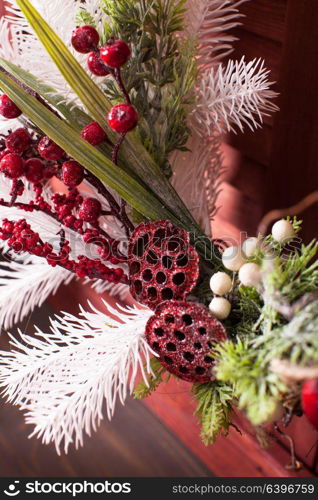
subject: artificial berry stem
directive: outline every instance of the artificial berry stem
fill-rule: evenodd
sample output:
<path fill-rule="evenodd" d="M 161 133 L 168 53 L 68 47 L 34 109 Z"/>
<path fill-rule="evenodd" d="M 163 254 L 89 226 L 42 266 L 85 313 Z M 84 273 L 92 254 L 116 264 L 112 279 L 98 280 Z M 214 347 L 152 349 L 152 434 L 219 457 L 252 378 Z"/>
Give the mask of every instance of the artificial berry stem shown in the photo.
<path fill-rule="evenodd" d="M 112 160 L 115 165 L 118 165 L 118 157 L 119 151 L 125 139 L 126 133 L 122 133 L 114 148 L 112 154 Z"/>
<path fill-rule="evenodd" d="M 131 105 L 131 100 L 128 91 L 127 91 L 122 79 L 121 72 L 120 68 L 115 68 L 112 72 L 113 75 L 122 93 L 127 104 Z"/>

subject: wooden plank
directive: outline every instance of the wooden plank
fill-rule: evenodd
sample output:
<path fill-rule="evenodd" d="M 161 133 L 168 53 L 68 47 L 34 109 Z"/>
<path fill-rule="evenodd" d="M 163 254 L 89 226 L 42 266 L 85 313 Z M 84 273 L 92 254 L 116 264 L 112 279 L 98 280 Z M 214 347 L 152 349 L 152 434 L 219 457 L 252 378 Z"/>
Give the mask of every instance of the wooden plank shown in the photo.
<path fill-rule="evenodd" d="M 270 79 L 272 81 L 277 81 L 279 77 L 282 54 L 282 45 L 279 43 L 262 37 L 248 31 L 241 27 L 239 27 L 233 30 L 233 34 L 238 38 L 234 45 L 234 51 L 229 57 L 239 59 L 245 55 L 245 59 L 249 61 L 255 59 L 264 59 L 267 67 L 271 70 Z"/>
<path fill-rule="evenodd" d="M 247 2 L 240 6 L 240 12 L 246 16 L 242 21 L 243 28 L 248 31 L 250 31 L 265 38 L 268 38 L 281 43 L 284 39 L 285 23 L 287 0 L 253 0 Z"/>
<path fill-rule="evenodd" d="M 283 207 L 288 207 L 299 201 L 311 192 L 317 189 L 318 181 L 317 159 L 318 155 L 318 101 L 317 97 L 318 79 L 318 29 L 318 11 L 316 2 L 312 0 L 289 0 L 287 15 L 287 34 L 284 51 L 281 82 L 280 81 L 281 93 L 279 104 L 282 112 L 277 113 L 273 133 L 273 149 L 267 181 L 266 210 Z M 301 215 L 305 220 L 302 236 L 306 241 L 317 235 L 318 209 L 317 205 Z"/>
<path fill-rule="evenodd" d="M 272 134 L 272 130 L 270 126 L 264 125 L 263 127 L 253 132 L 246 129 L 244 133 L 239 132 L 236 134 L 227 134 L 224 138 L 225 143 L 240 151 L 244 156 L 260 164 L 265 166 L 269 165 L 271 156 Z"/>

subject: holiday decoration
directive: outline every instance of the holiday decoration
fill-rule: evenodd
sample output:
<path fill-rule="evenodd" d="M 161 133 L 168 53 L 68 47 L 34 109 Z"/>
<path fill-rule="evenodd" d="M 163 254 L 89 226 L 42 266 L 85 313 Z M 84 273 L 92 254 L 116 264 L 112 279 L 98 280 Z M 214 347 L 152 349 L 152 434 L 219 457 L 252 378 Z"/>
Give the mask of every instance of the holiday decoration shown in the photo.
<path fill-rule="evenodd" d="M 205 309 L 198 305 L 185 302 L 169 301 L 161 304 L 156 310 L 154 315 L 149 320 L 146 327 L 146 338 L 153 350 L 159 354 L 159 360 L 166 369 L 178 377 L 191 382 L 206 382 L 214 378 L 211 369 L 214 363 L 211 352 L 213 342 L 221 342 L 227 339 L 226 331 L 221 323 L 210 315 Z"/>
<path fill-rule="evenodd" d="M 34 426 L 33 434 L 47 444 L 53 442 L 58 452 L 83 444 L 84 437 L 102 421 L 105 402 L 107 418 L 112 418 L 118 398 L 123 404 L 128 393 L 140 398 L 148 395 L 172 375 L 187 382 L 196 402 L 202 440 L 208 445 L 233 426 L 233 408 L 242 410 L 260 435 L 260 426 L 282 419 L 286 423 L 303 411 L 316 426 L 316 388 L 318 357 L 318 278 L 317 241 L 300 247 L 292 241 L 301 234 L 301 223 L 295 218 L 276 219 L 269 235 L 267 229 L 232 246 L 213 238 L 213 218 L 219 207 L 220 177 L 223 168 L 221 146 L 223 132 L 260 128 L 264 116 L 277 110 L 264 62 L 228 59 L 235 39 L 230 30 L 239 24 L 241 0 L 99 0 L 67 2 L 63 1 L 17 0 L 0 21 L 0 245 L 3 258 L 0 268 L 0 318 L 2 329 L 9 330 L 64 285 L 76 280 L 92 287 L 100 295 L 106 291 L 123 303 L 128 296 L 137 302 L 133 308 L 118 304 L 115 310 L 105 303 L 105 313 L 91 307 L 89 313 L 82 305 L 79 317 L 64 313 L 51 320 L 51 331 L 11 338 L 12 350 L 0 352 L 0 382 L 5 398 L 25 410 L 27 422 Z M 136 385 L 138 371 L 141 381 Z"/>
<path fill-rule="evenodd" d="M 182 229 L 174 227 L 170 221 L 158 221 L 154 223 L 141 224 L 134 232 L 131 238 L 128 253 L 130 276 L 130 287 L 132 295 L 140 302 L 152 308 L 167 300 L 181 300 L 186 298 L 196 284 L 199 274 L 199 258 L 195 250 L 190 244 L 189 234 Z"/>

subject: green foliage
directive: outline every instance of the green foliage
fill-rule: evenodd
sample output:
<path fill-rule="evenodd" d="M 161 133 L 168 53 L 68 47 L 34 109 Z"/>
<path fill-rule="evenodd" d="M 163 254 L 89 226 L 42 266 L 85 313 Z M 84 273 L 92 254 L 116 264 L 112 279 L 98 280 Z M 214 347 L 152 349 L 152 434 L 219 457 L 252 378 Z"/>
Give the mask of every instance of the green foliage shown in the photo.
<path fill-rule="evenodd" d="M 80 8 L 75 17 L 75 22 L 76 26 L 86 25 L 90 25 L 91 26 L 96 27 L 96 25 L 94 19 L 89 12 L 84 9 L 85 8 Z"/>
<path fill-rule="evenodd" d="M 268 364 L 263 360 L 262 353 L 257 350 L 252 348 L 251 343 L 248 339 L 242 340 L 238 338 L 237 342 L 228 341 L 220 345 L 216 348 L 218 363 L 216 370 L 218 382 L 219 381 L 233 386 L 233 394 L 238 400 L 238 406 L 246 411 L 247 416 L 254 425 L 259 425 L 270 420 L 275 413 L 283 395 L 287 389 L 278 376 L 268 370 Z"/>
<path fill-rule="evenodd" d="M 134 391 L 134 395 L 136 399 L 142 399 L 151 395 L 158 387 L 163 381 L 163 376 L 167 373 L 165 369 L 161 364 L 157 358 L 152 358 L 150 362 L 151 363 L 151 367 L 153 374 L 149 375 L 148 380 L 148 385 L 144 382 L 140 382 L 136 387 Z M 169 380 L 170 376 L 168 375 L 165 380 L 166 382 Z"/>
<path fill-rule="evenodd" d="M 318 300 L 316 299 L 298 312 L 291 321 L 281 328 L 273 330 L 267 334 L 254 339 L 251 343 L 251 348 L 260 354 L 264 363 L 269 363 L 273 359 L 284 359 L 296 364 L 304 366 L 310 366 L 318 363 Z"/>
<path fill-rule="evenodd" d="M 231 411 L 232 409 L 231 404 L 233 397 L 232 389 L 228 386 L 218 382 L 215 381 L 203 384 L 194 384 L 192 389 L 195 399 L 199 402 L 195 413 L 199 418 L 201 426 L 201 438 L 206 445 L 213 444 L 220 433 L 223 431 L 227 433 L 231 424 L 230 425 Z"/>
<path fill-rule="evenodd" d="M 139 132 L 142 141 L 154 159 L 166 173 L 170 173 L 168 157 L 173 150 L 184 149 L 189 136 L 189 130 L 187 124 L 187 117 L 191 100 L 190 95 L 193 88 L 197 72 L 194 55 L 195 51 L 195 44 L 191 41 L 182 41 L 176 36 L 183 28 L 185 0 L 124 0 L 120 2 L 116 0 L 102 0 L 103 9 L 112 21 L 105 28 L 105 38 L 115 37 L 123 39 L 129 43 L 133 51 L 133 56 L 127 65 L 122 70 L 123 80 L 140 115 Z M 105 92 L 111 100 L 117 101 L 122 99 L 120 91 L 112 79 L 107 79 L 105 86 Z"/>

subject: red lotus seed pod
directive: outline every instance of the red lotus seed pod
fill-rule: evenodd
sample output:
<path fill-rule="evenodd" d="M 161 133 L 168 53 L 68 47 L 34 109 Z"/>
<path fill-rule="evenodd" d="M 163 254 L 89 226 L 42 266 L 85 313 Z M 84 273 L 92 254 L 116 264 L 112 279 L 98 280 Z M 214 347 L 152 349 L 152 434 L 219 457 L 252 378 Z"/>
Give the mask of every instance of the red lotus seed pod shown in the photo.
<path fill-rule="evenodd" d="M 26 150 L 29 148 L 31 142 L 31 138 L 29 134 L 26 129 L 22 128 L 20 128 L 9 134 L 9 135 L 6 139 L 5 143 L 8 150 L 13 153 L 21 154 Z"/>
<path fill-rule="evenodd" d="M 128 104 L 120 104 L 113 107 L 110 112 L 108 116 L 108 122 L 111 128 L 117 132 L 122 134 L 127 133 L 132 130 L 137 126 L 138 120 L 138 116 L 137 112 L 134 107 Z"/>
<path fill-rule="evenodd" d="M 94 75 L 103 77 L 104 76 L 110 75 L 110 71 L 100 58 L 99 54 L 94 52 L 91 52 L 88 57 L 87 61 L 87 65 L 89 69 Z"/>
<path fill-rule="evenodd" d="M 28 181 L 33 183 L 37 183 L 43 180 L 44 176 L 44 162 L 37 158 L 29 158 L 25 163 L 25 176 Z"/>
<path fill-rule="evenodd" d="M 107 139 L 107 135 L 106 134 L 100 125 L 96 122 L 91 122 L 83 128 L 81 134 L 83 139 L 87 141 L 89 143 L 94 146 L 98 146 L 99 145 Z"/>
<path fill-rule="evenodd" d="M 20 177 L 24 174 L 24 162 L 22 158 L 18 155 L 14 153 L 9 153 L 2 158 L 0 162 L 0 171 L 5 174 L 5 176 L 12 179 L 16 179 Z"/>
<path fill-rule="evenodd" d="M 154 309 L 162 302 L 168 300 L 184 300 L 195 286 L 199 275 L 199 257 L 195 249 L 190 245 L 188 233 L 184 230 L 176 227 L 169 221 L 156 221 L 139 225 L 131 236 L 128 253 L 130 276 L 130 291 L 136 300 Z"/>
<path fill-rule="evenodd" d="M 56 161 L 60 159 L 61 159 L 65 152 L 51 139 L 49 137 L 45 136 L 40 141 L 38 145 L 38 151 L 40 155 L 40 156 L 48 161 Z"/>
<path fill-rule="evenodd" d="M 127 43 L 121 40 L 116 40 L 109 43 L 100 49 L 100 56 L 103 62 L 108 66 L 112 68 L 119 68 L 126 64 L 129 59 L 131 55 L 131 51 Z"/>
<path fill-rule="evenodd" d="M 302 398 L 301 396 L 302 404 L 302 408 L 304 412 L 308 419 L 317 430 L 318 428 L 318 379 L 307 380 L 303 385 L 302 390 Z"/>
<path fill-rule="evenodd" d="M 82 25 L 73 30 L 71 42 L 75 50 L 80 53 L 88 53 L 93 50 L 96 49 L 99 43 L 99 35 L 96 29 L 89 25 Z"/>
<path fill-rule="evenodd" d="M 22 113 L 22 112 L 15 104 L 6 94 L 2 94 L 0 97 L 0 114 L 6 118 L 9 119 L 13 119 L 19 117 Z"/>
<path fill-rule="evenodd" d="M 75 187 L 79 185 L 83 181 L 84 177 L 84 169 L 77 161 L 71 160 L 63 163 L 62 168 L 61 178 L 65 185 L 69 187 Z"/>
<path fill-rule="evenodd" d="M 96 222 L 99 217 L 100 217 L 102 209 L 101 203 L 95 198 L 85 198 L 81 206 L 78 214 L 80 218 L 81 219 L 86 222 L 92 223 Z"/>
<path fill-rule="evenodd" d="M 182 379 L 194 383 L 204 383 L 213 379 L 212 369 L 216 362 L 211 355 L 213 344 L 222 342 L 227 339 L 227 334 L 221 322 L 212 316 L 205 307 L 194 303 L 168 301 L 159 305 L 154 314 L 148 321 L 146 328 L 146 334 L 147 342 L 154 351 L 158 353 L 160 362 L 169 372 Z"/>

